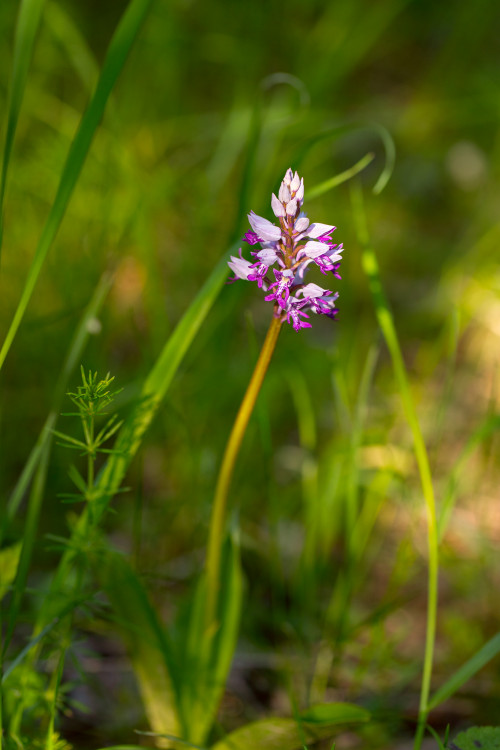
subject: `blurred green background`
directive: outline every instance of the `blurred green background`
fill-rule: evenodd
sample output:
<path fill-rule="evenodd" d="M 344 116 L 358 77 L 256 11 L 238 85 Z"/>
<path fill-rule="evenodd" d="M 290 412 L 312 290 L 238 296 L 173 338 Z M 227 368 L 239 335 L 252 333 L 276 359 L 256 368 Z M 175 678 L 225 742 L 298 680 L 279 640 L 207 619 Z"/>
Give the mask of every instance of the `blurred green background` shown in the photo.
<path fill-rule="evenodd" d="M 114 283 L 84 357 L 84 368 L 115 375 L 122 392 L 117 406 L 125 413 L 169 334 L 222 254 L 247 230 L 245 214 L 252 209 L 271 219 L 270 200 L 287 167 L 298 168 L 306 183 L 305 209 L 312 220 L 336 224 L 335 241 L 344 243 L 338 322 L 316 319 L 312 330 L 298 333 L 285 327 L 238 463 L 233 500 L 241 525 L 249 604 L 242 625 L 242 648 L 223 709 L 226 724 L 236 724 L 265 712 L 286 710 L 285 680 L 273 657 L 280 653 L 305 665 L 318 640 L 318 620 L 342 557 L 342 482 L 363 366 L 371 350 L 378 356 L 356 457 L 361 498 L 376 476 L 384 477 L 380 512 L 367 555 L 367 573 L 356 594 L 355 608 L 360 617 L 397 598 L 400 604 L 362 636 L 352 633 L 330 689 L 336 699 L 387 695 L 399 714 L 414 719 L 424 635 L 425 585 L 425 514 L 409 433 L 361 264 L 348 183 L 308 203 L 307 190 L 373 152 L 376 159 L 362 175 L 369 229 L 408 365 L 434 473 L 438 503 L 447 495 L 455 465 L 476 427 L 498 409 L 500 313 L 499 225 L 500 5 L 493 0 L 433 2 L 425 0 L 307 0 L 236 2 L 228 0 L 156 0 L 114 91 L 65 218 L 1 376 L 1 493 L 8 498 L 52 403 L 55 381 L 75 327 L 103 272 L 114 271 Z M 166 620 L 203 560 L 211 501 L 221 455 L 272 312 L 253 284 L 225 286 L 184 361 L 128 479 L 129 493 L 119 496 L 107 524 L 112 542 L 134 556 Z M 10 168 L 0 275 L 2 332 L 10 323 L 76 127 L 95 84 L 110 37 L 127 3 L 117 0 L 47 1 L 35 47 Z M 477 445 L 452 488 L 457 500 L 444 541 L 436 671 L 437 685 L 498 629 L 500 515 L 498 437 L 490 431 Z M 315 600 L 304 604 L 290 582 L 297 568 L 309 518 L 308 481 L 312 471 L 329 502 L 327 550 Z M 68 452 L 55 447 L 41 521 L 33 585 L 49 573 L 55 558 L 43 534 L 66 532 L 68 511 L 57 495 L 68 490 Z M 435 721 L 495 722 L 500 690 L 498 661 L 491 664 Z M 6 107 L 17 2 L 0 4 L 0 103 Z M 100 712 L 89 695 L 90 715 L 74 722 L 89 738 L 99 724 L 117 731 L 128 723 L 115 703 Z M 386 164 L 380 125 L 393 137 L 397 155 L 392 178 L 379 196 L 371 191 Z"/>

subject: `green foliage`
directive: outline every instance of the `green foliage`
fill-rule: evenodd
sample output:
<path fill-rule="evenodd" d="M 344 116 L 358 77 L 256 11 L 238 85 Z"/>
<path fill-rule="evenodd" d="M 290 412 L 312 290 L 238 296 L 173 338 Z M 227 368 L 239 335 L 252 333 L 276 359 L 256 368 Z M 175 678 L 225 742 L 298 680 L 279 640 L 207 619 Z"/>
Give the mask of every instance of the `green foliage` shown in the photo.
<path fill-rule="evenodd" d="M 500 746 L 500 727 L 473 727 L 458 734 L 452 741 L 447 744 L 448 750 L 497 750 Z"/>
<path fill-rule="evenodd" d="M 211 750 L 250 750 L 257 747 L 264 747 L 270 750 L 293 750 L 304 747 L 305 743 L 315 742 L 321 739 L 333 737 L 338 729 L 338 725 L 344 725 L 368 722 L 370 713 L 354 705 L 338 703 L 332 704 L 320 704 L 312 707 L 296 719 L 283 719 L 275 718 L 262 720 L 247 725 L 235 731 L 212 746 Z"/>
<path fill-rule="evenodd" d="M 0 351 L 0 369 L 3 364 L 22 320 L 48 252 L 54 240 L 79 177 L 93 138 L 101 120 L 109 96 L 121 71 L 131 47 L 153 0 L 131 0 L 113 37 L 93 96 L 81 120 L 79 128 L 71 145 L 60 180 L 58 190 L 38 244 L 16 311 Z M 24 38 L 19 36 L 16 41 L 19 46 L 24 45 Z M 20 53 L 25 60 L 29 54 L 29 48 Z M 36 19 L 39 15 L 39 10 L 29 17 Z"/>
<path fill-rule="evenodd" d="M 0 550 L 0 600 L 4 597 L 15 578 L 17 572 L 22 544 L 18 543 Z"/>

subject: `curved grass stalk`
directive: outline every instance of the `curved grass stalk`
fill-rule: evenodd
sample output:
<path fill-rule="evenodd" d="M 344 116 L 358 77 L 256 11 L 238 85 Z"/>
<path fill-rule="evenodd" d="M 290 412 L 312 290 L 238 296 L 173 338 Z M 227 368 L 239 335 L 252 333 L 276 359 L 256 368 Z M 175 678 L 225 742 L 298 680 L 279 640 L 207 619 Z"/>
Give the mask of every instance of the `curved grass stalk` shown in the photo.
<path fill-rule="evenodd" d="M 411 430 L 427 514 L 428 574 L 428 591 L 426 637 L 417 729 L 414 746 L 414 750 L 420 750 L 425 729 L 425 723 L 430 709 L 429 698 L 433 661 L 436 628 L 438 595 L 439 541 L 435 499 L 431 473 L 427 451 L 418 419 L 400 346 L 393 318 L 382 286 L 377 259 L 374 250 L 370 245 L 363 205 L 362 191 L 358 184 L 353 184 L 351 190 L 352 199 L 357 228 L 358 238 L 363 248 L 362 255 L 362 265 L 369 282 L 370 288 L 374 301 L 377 318 L 391 356 L 395 375 L 403 404 L 405 415 Z"/>

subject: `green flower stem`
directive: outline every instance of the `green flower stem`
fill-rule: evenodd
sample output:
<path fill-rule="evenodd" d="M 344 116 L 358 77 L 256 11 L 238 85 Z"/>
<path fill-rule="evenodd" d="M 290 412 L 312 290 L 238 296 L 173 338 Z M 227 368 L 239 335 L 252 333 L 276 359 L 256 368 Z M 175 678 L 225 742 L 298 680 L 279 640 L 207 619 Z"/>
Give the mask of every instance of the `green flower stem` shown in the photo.
<path fill-rule="evenodd" d="M 207 627 L 211 632 L 215 620 L 219 582 L 221 552 L 224 534 L 227 500 L 230 484 L 236 461 L 247 426 L 258 396 L 278 338 L 282 323 L 280 319 L 273 317 L 261 351 L 251 379 L 235 420 L 226 448 L 219 474 L 216 488 L 210 526 L 206 565 L 207 587 L 206 622 Z"/>
<path fill-rule="evenodd" d="M 369 246 L 369 237 L 365 219 L 361 189 L 358 184 L 352 187 L 352 196 L 354 211 L 357 221 L 358 237 L 363 247 L 362 258 L 363 269 L 368 279 L 375 306 L 378 321 L 390 353 L 406 417 L 412 433 L 414 447 L 427 513 L 428 575 L 428 592 L 426 638 L 417 730 L 415 738 L 414 750 L 420 750 L 429 708 L 429 698 L 436 630 L 438 595 L 439 541 L 436 514 L 436 507 L 432 479 L 427 451 L 419 423 L 393 318 L 382 286 L 377 259 L 373 248 Z"/>

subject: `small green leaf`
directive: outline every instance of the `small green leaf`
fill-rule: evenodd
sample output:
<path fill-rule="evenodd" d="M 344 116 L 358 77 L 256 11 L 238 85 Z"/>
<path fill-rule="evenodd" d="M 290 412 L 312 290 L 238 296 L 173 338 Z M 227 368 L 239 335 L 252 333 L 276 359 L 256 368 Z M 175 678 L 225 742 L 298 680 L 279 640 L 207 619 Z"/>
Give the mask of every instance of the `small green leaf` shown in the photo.
<path fill-rule="evenodd" d="M 370 717 L 369 712 L 353 704 L 340 703 L 314 705 L 300 716 L 298 720 L 287 718 L 266 719 L 249 724 L 233 732 L 212 746 L 211 750 L 255 750 L 255 748 L 265 748 L 265 750 L 295 750 L 304 746 L 304 742 L 309 743 L 330 737 L 337 732 L 339 724 L 355 723 L 368 721 Z"/>
<path fill-rule="evenodd" d="M 339 702 L 334 703 L 323 703 L 315 705 L 311 707 L 301 714 L 301 721 L 310 724 L 332 724 L 369 721 L 370 713 L 366 710 L 354 704 Z"/>
<path fill-rule="evenodd" d="M 15 578 L 17 571 L 22 546 L 22 542 L 19 542 L 11 546 L 0 550 L 0 601 L 8 590 Z"/>
<path fill-rule="evenodd" d="M 500 727 L 473 727 L 465 731 L 460 733 L 446 746 L 451 750 L 500 750 Z"/>

